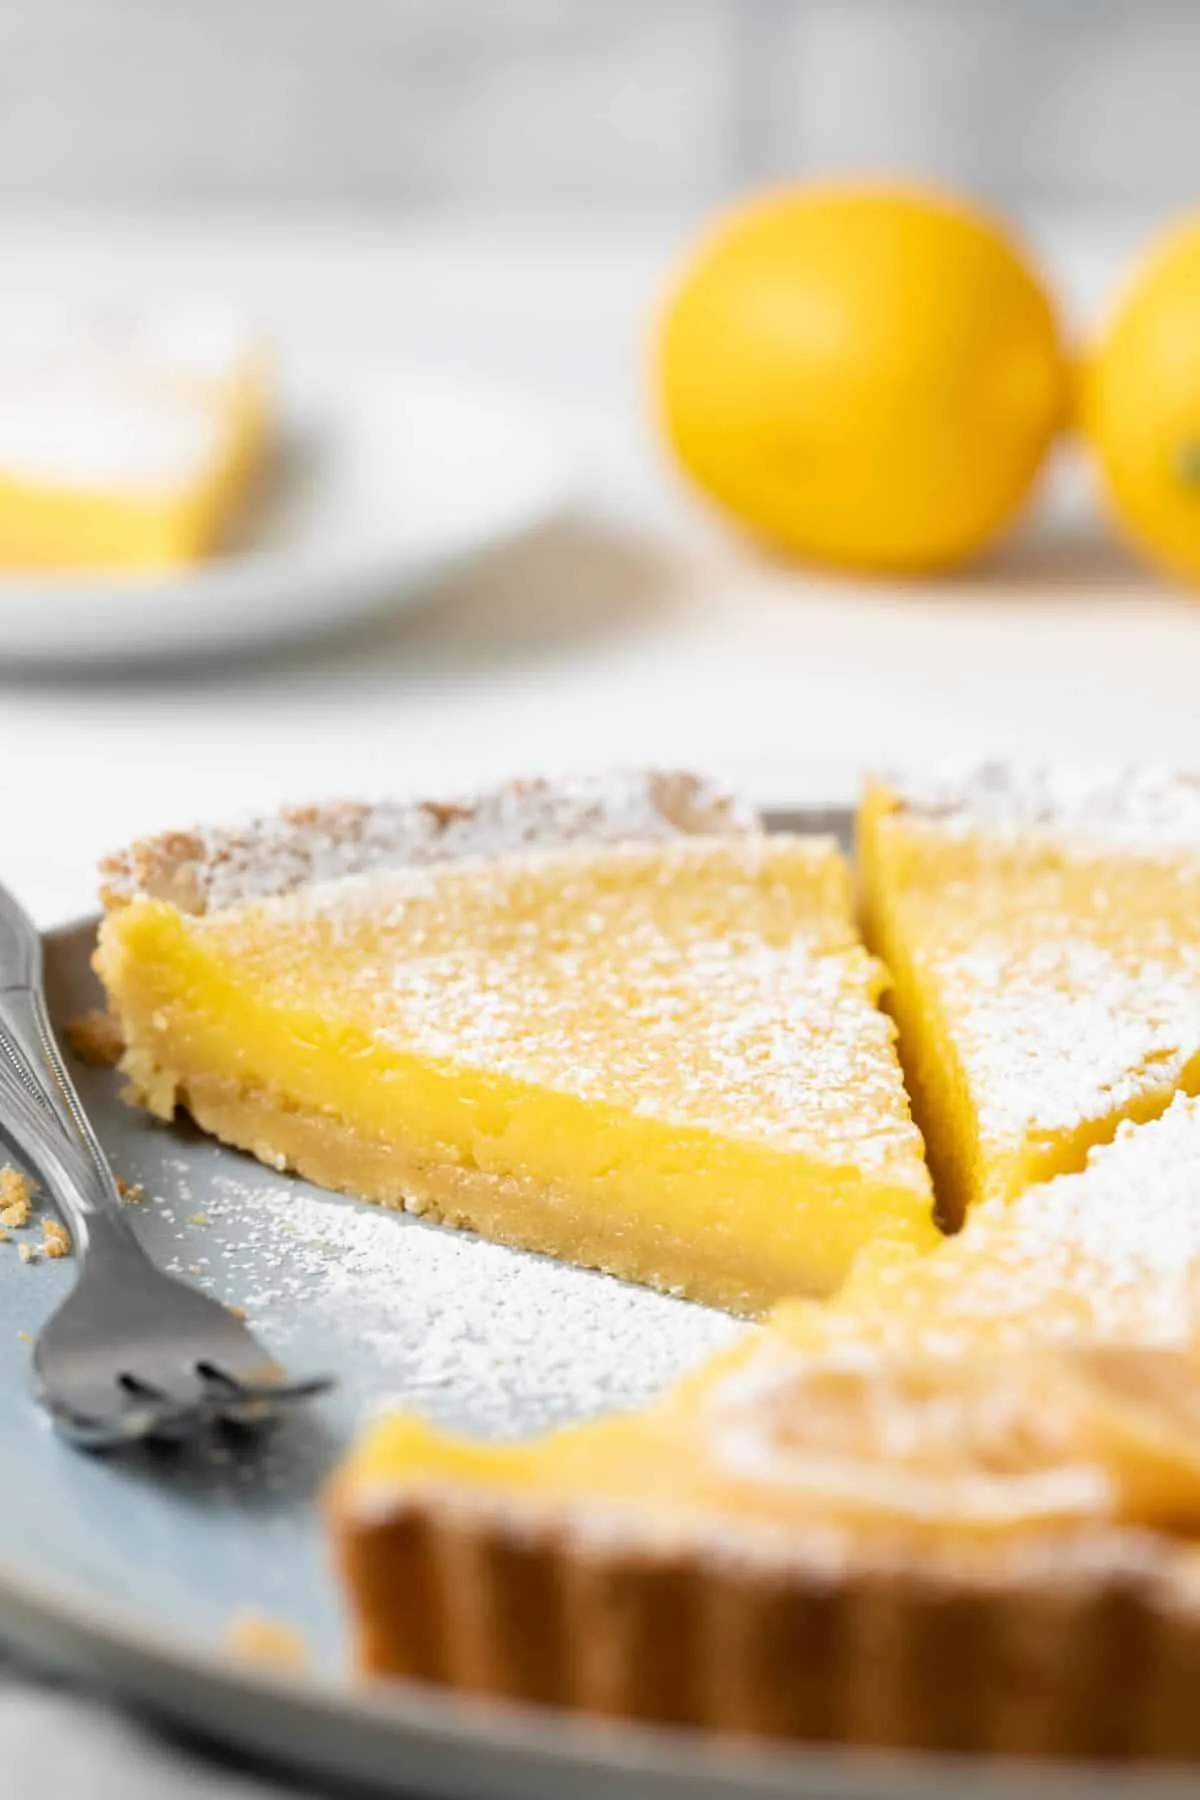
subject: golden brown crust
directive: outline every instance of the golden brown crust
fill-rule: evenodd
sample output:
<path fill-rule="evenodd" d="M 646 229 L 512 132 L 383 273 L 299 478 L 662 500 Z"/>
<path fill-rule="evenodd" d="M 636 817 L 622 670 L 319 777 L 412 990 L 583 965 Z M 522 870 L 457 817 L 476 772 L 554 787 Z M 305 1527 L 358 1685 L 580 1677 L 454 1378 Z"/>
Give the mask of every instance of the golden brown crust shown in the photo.
<path fill-rule="evenodd" d="M 137 842 L 101 862 L 101 898 L 107 911 L 144 896 L 163 900 L 190 914 L 202 914 L 244 900 L 289 892 L 309 882 L 469 856 L 492 856 L 575 841 L 619 840 L 758 829 L 759 821 L 751 809 L 721 785 L 690 773 L 641 771 L 571 779 L 517 781 L 471 798 L 415 802 L 338 802 L 295 808 L 236 827 L 174 831 Z"/>
<path fill-rule="evenodd" d="M 70 1256 L 73 1248 L 72 1240 L 69 1232 L 58 1220 L 46 1218 L 41 1221 L 44 1241 L 42 1248 L 46 1260 L 57 1260 Z"/>
<path fill-rule="evenodd" d="M 243 1612 L 231 1621 L 226 1640 L 227 1647 L 232 1656 L 254 1663 L 295 1669 L 307 1668 L 311 1660 L 309 1647 L 303 1635 L 296 1628 L 257 1612 Z"/>
<path fill-rule="evenodd" d="M 1179 1758 L 1200 1756 L 1200 1714 L 1194 1700 L 1200 1668 L 1200 1583 L 1195 1550 L 1147 1534 L 1107 1531 L 1030 1543 L 999 1561 L 967 1560 L 948 1551 L 925 1561 L 897 1542 L 871 1552 L 826 1534 L 750 1549 L 718 1540 L 639 1547 L 621 1527 L 581 1529 L 566 1519 L 531 1527 L 490 1504 L 440 1490 L 387 1506 L 371 1517 L 335 1486 L 329 1509 L 340 1572 L 355 1606 L 358 1664 L 369 1673 L 434 1681 L 477 1692 L 613 1715 L 860 1746 L 1062 1756 Z"/>
<path fill-rule="evenodd" d="M 101 1009 L 93 1009 L 67 1022 L 64 1029 L 72 1051 L 85 1064 L 92 1067 L 116 1067 L 124 1051 L 124 1039 L 119 1022 L 112 1014 Z"/>
<path fill-rule="evenodd" d="M 7 1230 L 24 1229 L 30 1222 L 32 1200 L 32 1188 L 29 1176 L 7 1164 L 0 1169 L 0 1224 Z"/>

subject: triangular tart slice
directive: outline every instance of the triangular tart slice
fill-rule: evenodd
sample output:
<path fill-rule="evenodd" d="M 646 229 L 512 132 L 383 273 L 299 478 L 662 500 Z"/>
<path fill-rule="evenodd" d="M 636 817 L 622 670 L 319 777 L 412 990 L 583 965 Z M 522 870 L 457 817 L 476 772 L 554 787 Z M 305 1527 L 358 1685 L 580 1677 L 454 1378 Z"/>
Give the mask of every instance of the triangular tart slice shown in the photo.
<path fill-rule="evenodd" d="M 868 787 L 859 822 L 862 910 L 866 940 L 894 977 L 891 999 L 914 1113 L 924 1132 L 943 1217 L 951 1228 L 981 1199 L 1016 1196 L 1032 1183 L 1082 1166 L 1090 1146 L 1110 1139 L 1121 1119 L 1147 1120 L 1160 1114 L 1176 1091 L 1200 1088 L 1200 778 L 1147 768 L 1095 770 L 994 764 L 950 774 L 875 779 Z"/>
<path fill-rule="evenodd" d="M 126 1037 L 125 1067 L 142 1101 L 164 1117 L 182 1103 L 207 1131 L 321 1184 L 751 1315 L 789 1294 L 828 1292 L 842 1280 L 860 1246 L 877 1238 L 925 1249 L 937 1241 L 929 1181 L 903 1089 L 890 1021 L 876 1006 L 885 976 L 856 937 L 847 865 L 831 840 L 767 835 L 733 799 L 688 776 L 643 776 L 571 785 L 523 784 L 467 804 L 295 815 L 244 834 L 186 834 L 139 849 L 109 866 L 97 965 Z"/>

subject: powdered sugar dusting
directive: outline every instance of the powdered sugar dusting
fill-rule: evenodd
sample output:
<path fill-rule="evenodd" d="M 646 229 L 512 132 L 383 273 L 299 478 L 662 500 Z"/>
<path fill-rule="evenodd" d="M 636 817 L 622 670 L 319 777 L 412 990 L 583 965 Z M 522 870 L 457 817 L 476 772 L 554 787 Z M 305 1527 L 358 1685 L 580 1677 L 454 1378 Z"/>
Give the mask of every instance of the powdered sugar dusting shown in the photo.
<path fill-rule="evenodd" d="M 247 328 L 227 307 L 205 303 L 182 308 L 112 306 L 68 315 L 65 310 L 16 320 L 0 334 L 0 466 L 14 478 L 54 488 L 149 493 L 166 491 L 202 472 L 218 455 L 228 434 L 228 393 L 253 368 L 255 348 Z"/>
<path fill-rule="evenodd" d="M 1042 1147 L 1038 1141 L 1083 1127 L 1107 1135 L 1114 1117 L 1134 1108 L 1146 1115 L 1162 1109 L 1200 1051 L 1200 776 L 1150 766 L 1125 768 L 984 764 L 969 770 L 900 777 L 895 786 L 902 810 L 878 826 L 889 955 L 912 968 L 922 1016 L 950 1038 L 978 1119 L 982 1145 L 993 1160 Z"/>
<path fill-rule="evenodd" d="M 1159 1120 L 1140 1126 L 1122 1124 L 1113 1143 L 1094 1149 L 1085 1170 L 1030 1189 L 1014 1201 L 988 1201 L 976 1209 L 962 1231 L 922 1262 L 864 1271 L 820 1317 L 808 1313 L 801 1325 L 805 1342 L 853 1344 L 955 1355 L 978 1343 L 1006 1351 L 1067 1340 L 1188 1349 L 1200 1341 L 1200 1100 L 1178 1096 Z"/>
<path fill-rule="evenodd" d="M 1104 1119 L 1155 1087 L 1173 1085 L 1200 1048 L 1200 944 L 1176 943 L 1172 961 L 1123 957 L 1083 936 L 1015 950 L 1011 942 L 983 935 L 971 950 L 944 956 L 937 972 L 942 1001 L 955 1021 L 955 1044 L 970 1078 L 983 1142 L 1004 1145 L 1019 1137 L 1076 1129 L 1083 1121 Z"/>
<path fill-rule="evenodd" d="M 181 1231 L 174 1270 L 239 1301 L 265 1339 L 296 1367 L 312 1364 L 316 1344 L 323 1362 L 341 1372 L 362 1417 L 389 1405 L 414 1409 L 449 1425 L 494 1437 L 539 1429 L 646 1400 L 713 1350 L 736 1339 L 747 1328 L 717 1313 L 587 1272 L 287 1183 L 216 1174 L 203 1184 L 203 1229 L 183 1229 L 196 1218 L 186 1166 L 180 1161 L 159 1185 L 159 1223 L 164 1206 Z"/>
<path fill-rule="evenodd" d="M 885 773 L 882 779 L 909 811 L 927 816 L 943 831 L 959 835 L 984 832 L 1010 838 L 1042 833 L 1147 850 L 1193 847 L 1200 851 L 1200 774 L 1157 765 L 1082 765 L 987 761 L 974 764 Z"/>
<path fill-rule="evenodd" d="M 367 872 L 473 858 L 484 859 L 579 841 L 657 840 L 680 834 L 714 835 L 758 829 L 754 810 L 718 783 L 690 773 L 616 770 L 577 777 L 515 781 L 485 793 L 432 801 L 337 802 L 291 809 L 241 825 L 176 832 L 140 842 L 101 865 L 109 904 L 147 894 L 166 899 L 190 912 L 210 912 L 244 901 Z"/>

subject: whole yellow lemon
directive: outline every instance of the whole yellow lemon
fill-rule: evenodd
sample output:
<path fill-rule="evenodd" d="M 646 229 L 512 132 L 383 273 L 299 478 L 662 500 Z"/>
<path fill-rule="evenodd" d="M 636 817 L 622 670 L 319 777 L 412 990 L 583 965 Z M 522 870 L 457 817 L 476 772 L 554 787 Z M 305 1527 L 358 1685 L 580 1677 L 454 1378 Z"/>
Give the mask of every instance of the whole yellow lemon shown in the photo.
<path fill-rule="evenodd" d="M 1172 229 L 1150 248 L 1097 341 L 1082 373 L 1082 423 L 1096 453 L 1106 498 L 1117 521 L 1156 564 L 1191 581 L 1200 580 L 1200 219 L 1193 218 Z"/>
<path fill-rule="evenodd" d="M 660 405 L 671 445 L 693 480 L 741 523 L 781 548 L 832 564 L 900 573 L 955 565 L 982 549 L 1012 517 L 1029 491 L 1067 408 L 1068 366 L 1053 307 L 1036 273 L 1002 228 L 966 206 L 936 194 L 896 187 L 828 186 L 777 191 L 727 216 L 691 256 L 667 301 L 654 356 Z"/>

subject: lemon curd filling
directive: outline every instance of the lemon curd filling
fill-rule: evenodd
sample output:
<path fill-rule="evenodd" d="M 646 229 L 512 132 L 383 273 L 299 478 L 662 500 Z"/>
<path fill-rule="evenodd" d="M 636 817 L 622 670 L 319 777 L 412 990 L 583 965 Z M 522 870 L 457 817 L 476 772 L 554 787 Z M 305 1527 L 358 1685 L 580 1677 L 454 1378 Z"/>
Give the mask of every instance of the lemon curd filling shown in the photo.
<path fill-rule="evenodd" d="M 890 1021 L 876 1008 L 884 973 L 856 939 L 846 863 L 828 841 L 752 836 L 571 849 L 371 875 L 191 917 L 162 900 L 137 900 L 105 921 L 97 963 L 128 1034 L 128 1068 L 148 1102 L 166 1113 L 180 1100 L 220 1135 L 332 1185 L 752 1315 L 785 1295 L 831 1291 L 869 1240 L 926 1249 L 937 1241 L 928 1177 L 903 1091 Z"/>
<path fill-rule="evenodd" d="M 922 1128 L 943 1216 L 952 1228 L 983 1199 L 1014 1197 L 1031 1184 L 1082 1167 L 1090 1147 L 1111 1138 L 1119 1121 L 1157 1118 L 1176 1092 L 1200 1088 L 1200 789 L 1190 779 L 1151 770 L 1087 773 L 986 767 L 962 775 L 870 786 L 858 822 L 863 912 L 866 941 L 891 970 L 893 1011 L 915 1117 Z"/>

